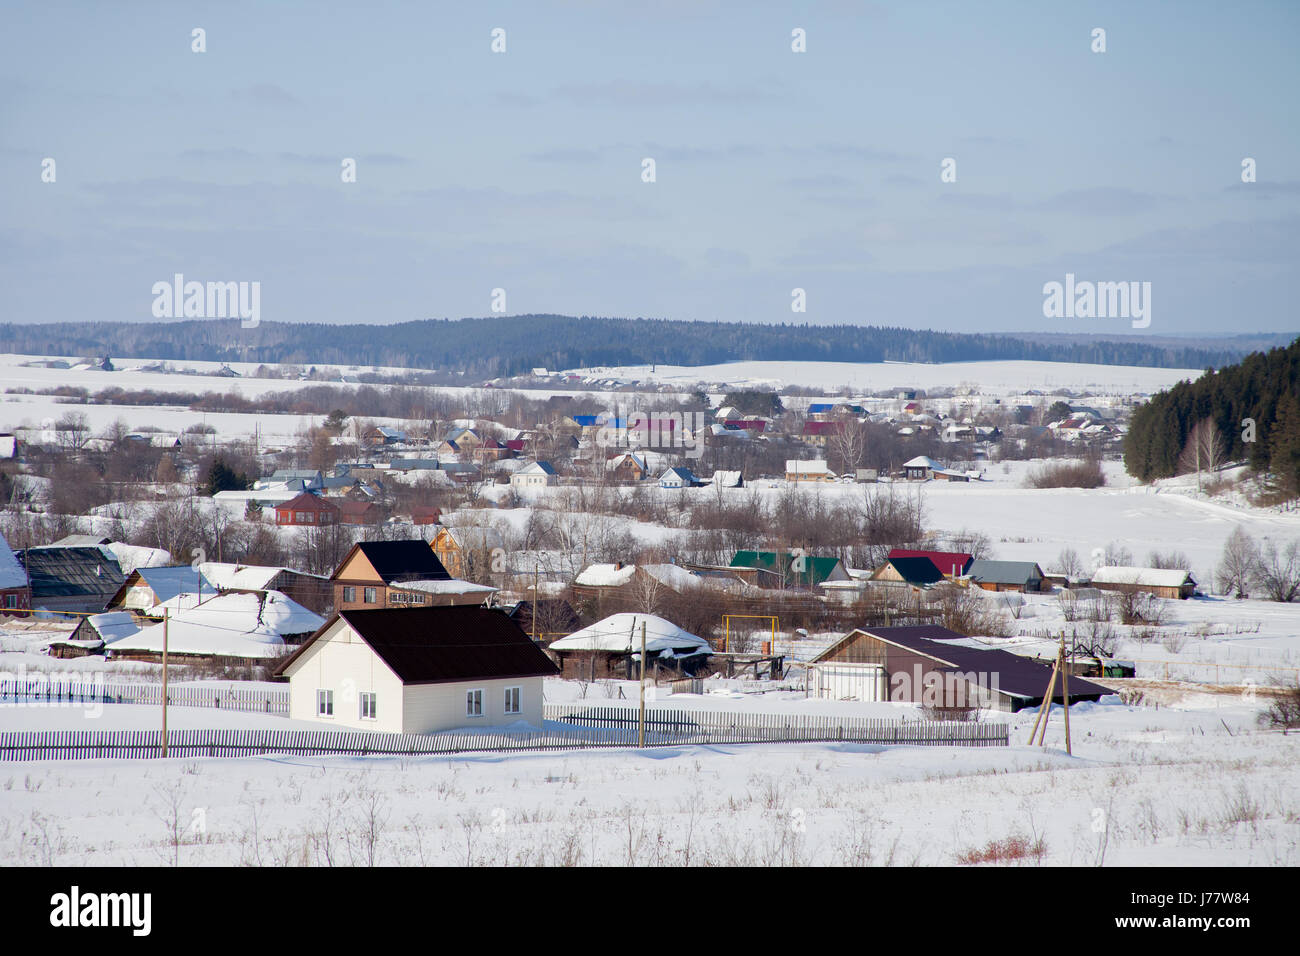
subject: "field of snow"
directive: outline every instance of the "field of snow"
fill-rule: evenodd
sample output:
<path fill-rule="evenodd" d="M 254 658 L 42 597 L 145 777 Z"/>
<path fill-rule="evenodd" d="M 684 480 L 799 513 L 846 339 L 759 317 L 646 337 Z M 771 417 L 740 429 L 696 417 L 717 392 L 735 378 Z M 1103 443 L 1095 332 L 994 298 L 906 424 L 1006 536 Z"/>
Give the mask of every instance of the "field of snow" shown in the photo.
<path fill-rule="evenodd" d="M 1060 711 L 1053 712 L 1045 749 L 1026 746 L 1032 714 L 1011 715 L 1012 747 L 980 749 L 787 744 L 420 758 L 244 758 L 0 763 L 0 860 L 17 865 L 96 863 L 106 865 L 196 865 L 395 864 L 486 865 L 813 865 L 954 864 L 961 855 L 1016 836 L 1037 849 L 1021 862 L 1054 865 L 1286 866 L 1300 864 L 1300 775 L 1292 738 L 1254 729 L 1254 707 L 1232 697 L 1211 704 L 1193 699 L 1179 708 L 1129 707 L 1113 699 L 1072 708 L 1073 757 L 1064 753 Z M 291 725 L 281 718 L 174 708 L 173 726 Z M 102 728 L 149 719 L 133 707 L 109 706 Z M 25 725 L 64 721 L 58 710 L 29 708 Z"/>

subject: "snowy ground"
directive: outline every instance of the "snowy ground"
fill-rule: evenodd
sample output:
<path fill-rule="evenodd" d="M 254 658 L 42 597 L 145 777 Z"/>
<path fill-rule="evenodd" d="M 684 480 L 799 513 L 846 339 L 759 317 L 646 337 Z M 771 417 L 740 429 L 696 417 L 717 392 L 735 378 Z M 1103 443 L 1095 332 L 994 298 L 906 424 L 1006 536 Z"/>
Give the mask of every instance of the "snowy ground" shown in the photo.
<path fill-rule="evenodd" d="M 405 759 L 272 757 L 249 759 L 97 760 L 0 764 L 0 859 L 13 864 L 147 865 L 179 861 L 180 865 L 375 863 L 653 865 L 954 864 L 960 855 L 1015 836 L 1042 850 L 1018 862 L 1054 865 L 1155 865 L 1275 866 L 1300 864 L 1300 775 L 1293 738 L 1254 729 L 1253 706 L 1236 699 L 1184 702 L 1183 707 L 1130 707 L 1108 700 L 1072 709 L 1073 757 L 1064 755 L 1060 710 L 1053 712 L 1046 750 L 1026 746 L 1032 714 L 1012 716 L 1012 748 L 886 748 L 855 745 L 751 745 Z M 175 708 L 173 725 L 291 725 L 284 719 Z M 149 708 L 105 708 L 110 723 L 147 721 Z M 64 721 L 57 711 L 30 709 L 26 722 Z"/>

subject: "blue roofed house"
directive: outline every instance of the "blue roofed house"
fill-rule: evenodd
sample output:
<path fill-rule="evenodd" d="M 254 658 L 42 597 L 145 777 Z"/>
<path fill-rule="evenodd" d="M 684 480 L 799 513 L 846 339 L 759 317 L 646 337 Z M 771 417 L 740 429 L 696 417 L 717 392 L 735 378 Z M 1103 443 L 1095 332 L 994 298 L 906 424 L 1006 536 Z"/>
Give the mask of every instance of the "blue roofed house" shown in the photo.
<path fill-rule="evenodd" d="M 676 489 L 696 487 L 705 483 L 697 478 L 689 468 L 678 466 L 667 469 L 659 480 L 659 487 L 667 489 Z"/>
<path fill-rule="evenodd" d="M 145 616 L 162 616 L 158 606 L 173 601 L 183 606 L 197 605 L 206 597 L 214 597 L 218 590 L 198 569 L 189 565 L 167 567 L 139 568 L 128 575 L 118 592 L 108 603 L 108 610 L 132 611 Z"/>

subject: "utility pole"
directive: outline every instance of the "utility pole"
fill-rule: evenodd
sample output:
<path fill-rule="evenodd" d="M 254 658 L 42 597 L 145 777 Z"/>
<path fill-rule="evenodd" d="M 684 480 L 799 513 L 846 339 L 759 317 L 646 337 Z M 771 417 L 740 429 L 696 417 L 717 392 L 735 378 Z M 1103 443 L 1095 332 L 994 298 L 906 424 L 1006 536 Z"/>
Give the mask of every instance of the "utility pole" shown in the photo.
<path fill-rule="evenodd" d="M 638 748 L 644 748 L 645 744 L 645 683 L 646 637 L 646 622 L 643 620 L 641 628 L 640 682 L 638 733 Z"/>
<path fill-rule="evenodd" d="M 161 754 L 164 759 L 168 756 L 167 714 L 168 694 L 168 659 L 169 637 L 169 609 L 164 607 L 163 633 L 162 680 L 162 743 Z"/>
<path fill-rule="evenodd" d="M 538 602 L 538 560 L 535 554 L 535 560 L 532 611 L 531 617 L 532 621 L 532 639 L 535 644 L 537 641 L 537 624 Z"/>

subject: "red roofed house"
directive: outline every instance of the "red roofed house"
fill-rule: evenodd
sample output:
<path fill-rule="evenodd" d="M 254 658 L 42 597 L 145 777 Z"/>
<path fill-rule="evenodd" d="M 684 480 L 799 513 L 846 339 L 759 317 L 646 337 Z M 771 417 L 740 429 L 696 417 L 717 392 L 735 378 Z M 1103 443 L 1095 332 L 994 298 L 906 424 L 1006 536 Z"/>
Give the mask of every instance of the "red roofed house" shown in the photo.
<path fill-rule="evenodd" d="M 276 525 L 293 526 L 321 526 L 338 524 L 340 520 L 340 508 L 335 503 L 308 492 L 303 492 L 289 501 L 276 505 Z"/>
<path fill-rule="evenodd" d="M 940 571 L 949 579 L 960 576 L 966 572 L 973 560 L 973 556 L 969 553 L 894 548 L 889 552 L 888 559 L 899 557 L 928 557 Z"/>
<path fill-rule="evenodd" d="M 337 502 L 341 523 L 349 525 L 366 525 L 380 523 L 383 519 L 383 508 L 374 501 L 343 499 Z"/>
<path fill-rule="evenodd" d="M 804 426 L 802 436 L 804 440 L 816 444 L 825 445 L 829 438 L 843 432 L 844 426 L 843 421 L 807 421 Z"/>
<path fill-rule="evenodd" d="M 729 419 L 724 421 L 724 427 L 728 429 L 735 429 L 753 431 L 759 433 L 764 432 L 767 422 L 763 419 Z"/>

